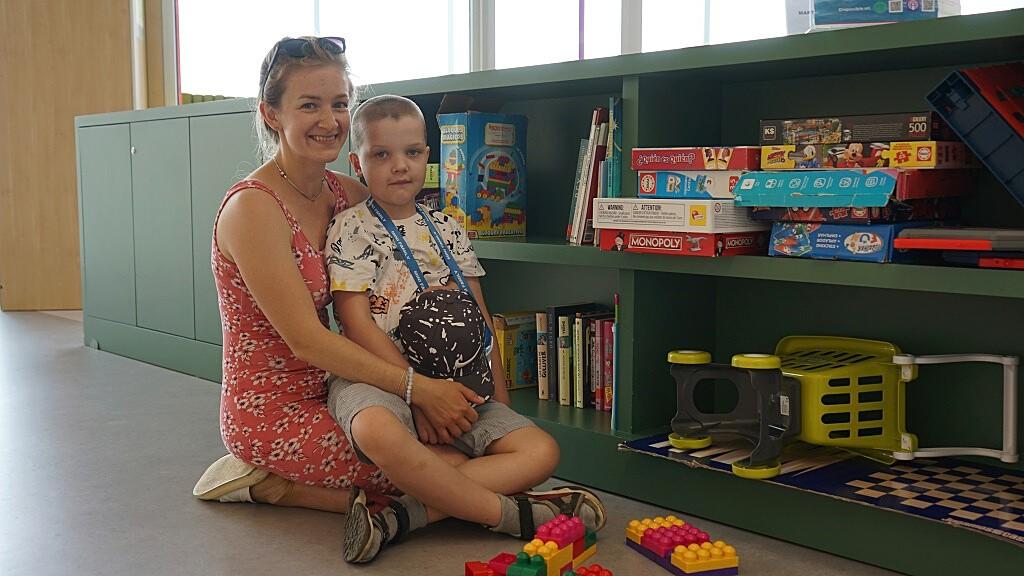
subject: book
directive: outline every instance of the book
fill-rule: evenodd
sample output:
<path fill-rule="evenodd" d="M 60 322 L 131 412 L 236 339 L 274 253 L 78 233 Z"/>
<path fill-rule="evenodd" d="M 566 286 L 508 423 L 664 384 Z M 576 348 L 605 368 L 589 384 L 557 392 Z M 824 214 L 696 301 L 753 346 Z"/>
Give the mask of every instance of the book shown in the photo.
<path fill-rule="evenodd" d="M 549 339 L 547 313 L 543 311 L 536 313 L 537 339 L 536 344 L 538 395 L 538 399 L 546 400 L 549 399 L 550 389 L 549 376 L 548 337 Z"/>
<path fill-rule="evenodd" d="M 581 186 L 580 193 L 582 202 L 578 203 L 573 227 L 574 233 L 569 243 L 576 245 L 592 242 L 593 234 L 592 216 L 593 212 L 593 201 L 597 196 L 600 173 L 600 162 L 605 159 L 608 124 L 607 119 L 607 110 L 602 108 L 604 115 L 598 129 L 597 142 L 588 166 L 588 176 L 585 188 Z"/>
<path fill-rule="evenodd" d="M 587 148 L 583 157 L 583 161 L 580 165 L 580 177 L 573 192 L 574 199 L 570 208 L 570 215 L 566 230 L 566 238 L 570 243 L 575 233 L 575 215 L 579 212 L 579 206 L 587 194 L 589 187 L 590 167 L 596 146 L 601 120 L 606 117 L 606 109 L 602 107 L 596 107 L 593 111 L 587 141 Z"/>
<path fill-rule="evenodd" d="M 615 338 L 613 333 L 613 329 L 615 324 L 614 320 L 604 320 L 602 341 L 603 345 L 602 358 L 602 364 L 603 372 L 602 376 L 603 396 L 603 410 L 611 412 L 615 398 L 613 394 L 613 380 L 614 368 L 613 361 L 615 350 Z"/>
<path fill-rule="evenodd" d="M 558 364 L 558 400 L 560 405 L 569 406 L 572 401 L 572 380 L 573 376 L 572 369 L 572 322 L 569 315 L 560 315 L 557 320 L 558 332 L 557 344 Z"/>
<path fill-rule="evenodd" d="M 536 359 L 536 311 L 524 311 L 518 312 L 502 313 L 491 315 L 495 333 L 495 341 L 498 346 L 506 381 L 506 387 L 510 390 L 537 386 Z"/>
<path fill-rule="evenodd" d="M 558 377 L 560 373 L 560 367 L 558 347 L 558 316 L 563 315 L 575 315 L 576 312 L 594 310 L 599 305 L 590 301 L 570 304 L 546 307 L 548 335 L 547 342 L 547 361 L 549 384 L 549 399 L 557 399 L 558 397 L 555 393 L 559 387 Z"/>
<path fill-rule="evenodd" d="M 572 223 L 572 215 L 575 214 L 576 205 L 579 200 L 579 193 L 580 181 L 583 176 L 583 168 L 587 153 L 588 153 L 589 139 L 581 139 L 578 152 L 578 156 L 576 170 L 573 183 L 572 199 L 570 203 L 569 216 L 570 214 L 569 225 L 567 226 L 566 237 L 567 242 L 571 237 L 572 231 L 571 227 Z"/>
<path fill-rule="evenodd" d="M 609 99 L 610 121 L 610 131 L 609 146 L 606 153 L 609 160 L 608 165 L 608 188 L 607 197 L 617 198 L 622 196 L 621 186 L 622 182 L 621 164 L 622 160 L 622 101 L 620 97 L 610 95 Z"/>
<path fill-rule="evenodd" d="M 611 316 L 610 312 L 603 310 L 591 312 L 578 312 L 575 316 L 573 338 L 573 405 L 578 408 L 584 408 L 589 405 L 593 397 L 591 390 L 591 383 L 590 324 L 592 320 Z"/>

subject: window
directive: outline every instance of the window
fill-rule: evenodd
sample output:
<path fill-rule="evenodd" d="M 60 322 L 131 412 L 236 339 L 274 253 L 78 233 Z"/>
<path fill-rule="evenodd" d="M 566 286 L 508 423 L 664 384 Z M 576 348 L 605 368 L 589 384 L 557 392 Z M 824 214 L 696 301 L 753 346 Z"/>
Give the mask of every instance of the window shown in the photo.
<path fill-rule="evenodd" d="M 499 69 L 575 60 L 579 59 L 579 2 L 575 0 L 494 0 L 494 43 L 495 67 Z"/>
<path fill-rule="evenodd" d="M 705 7 L 708 2 L 704 0 L 644 0 L 642 4 L 642 51 L 647 52 L 674 49 L 705 44 Z"/>

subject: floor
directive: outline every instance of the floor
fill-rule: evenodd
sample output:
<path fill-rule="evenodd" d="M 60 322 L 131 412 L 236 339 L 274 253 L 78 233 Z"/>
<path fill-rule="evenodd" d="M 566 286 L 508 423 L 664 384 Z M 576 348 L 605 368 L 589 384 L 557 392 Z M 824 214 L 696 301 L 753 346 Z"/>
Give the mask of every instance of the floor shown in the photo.
<path fill-rule="evenodd" d="M 499 552 L 516 550 L 518 542 L 463 523 L 448 521 L 426 528 L 367 567 L 351 567 L 341 561 L 343 517 L 327 513 L 250 504 L 208 504 L 191 498 L 190 489 L 206 465 L 224 453 L 217 427 L 219 389 L 216 384 L 84 347 L 80 313 L 0 313 L 0 513 L 0 575 L 51 575 L 274 574 L 333 575 L 372 573 L 380 576 L 413 574 L 462 575 L 464 561 L 489 559 Z M 883 575 L 887 571 L 681 514 L 684 519 L 737 547 L 744 575 Z M 610 521 L 599 542 L 596 560 L 619 576 L 666 573 L 622 544 L 625 525 L 629 519 L 667 514 L 666 510 L 607 494 Z"/>

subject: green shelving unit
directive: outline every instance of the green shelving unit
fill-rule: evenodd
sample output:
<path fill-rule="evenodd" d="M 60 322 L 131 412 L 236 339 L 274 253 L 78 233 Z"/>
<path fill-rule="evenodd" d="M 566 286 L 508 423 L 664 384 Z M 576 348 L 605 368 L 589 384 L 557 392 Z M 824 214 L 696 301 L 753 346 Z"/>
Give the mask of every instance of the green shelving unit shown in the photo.
<path fill-rule="evenodd" d="M 791 334 L 845 335 L 894 341 L 909 353 L 989 352 L 1024 356 L 1024 273 L 1010 271 L 757 257 L 706 259 L 601 252 L 591 247 L 568 247 L 563 240 L 579 138 L 586 137 L 590 110 L 615 95 L 623 98 L 623 147 L 753 144 L 761 118 L 927 110 L 926 94 L 953 69 L 964 66 L 1024 59 L 1024 9 L 1005 12 L 383 84 L 372 87 L 373 94 L 396 93 L 414 98 L 427 113 L 429 139 L 437 141 L 439 132 L 433 114 L 445 93 L 455 92 L 504 101 L 503 111 L 528 115 L 528 238 L 474 242 L 488 272 L 484 283 L 491 311 L 538 308 L 554 303 L 622 297 L 616 429 L 607 414 L 536 400 L 533 389 L 513 392 L 513 405 L 559 439 L 564 454 L 559 477 L 899 571 L 915 574 L 1017 573 L 1024 549 L 967 530 L 640 455 L 617 452 L 618 442 L 666 430 L 674 410 L 675 391 L 664 356 L 669 349 L 705 348 L 720 362 L 739 352 L 770 352 L 780 337 Z M 228 184 L 250 170 L 252 100 L 228 100 L 177 107 L 76 118 L 85 297 L 85 339 L 92 346 L 218 381 L 220 349 L 207 259 L 213 208 Z M 931 445 L 996 445 L 999 441 L 999 388 L 995 373 L 971 366 L 952 369 L 926 368 L 908 388 L 908 428 Z M 131 173 L 141 161 L 129 152 L 139 135 L 160 127 L 185 138 L 150 140 L 145 151 L 188 160 L 191 180 L 187 190 L 161 191 Z M 967 224 L 1024 227 L 1024 210 L 987 174 L 979 170 L 976 193 L 965 199 L 964 220 Z M 157 245 L 171 263 L 192 262 L 187 286 L 166 310 L 150 310 L 152 280 L 137 265 L 138 256 Z M 173 207 L 173 215 L 136 214 L 148 206 Z M 623 193 L 635 195 L 634 173 L 624 169 Z M 166 229 L 166 237 L 131 242 L 147 231 Z M 189 234 L 177 220 L 190 208 Z M 104 214 L 120 214 L 112 226 Z"/>

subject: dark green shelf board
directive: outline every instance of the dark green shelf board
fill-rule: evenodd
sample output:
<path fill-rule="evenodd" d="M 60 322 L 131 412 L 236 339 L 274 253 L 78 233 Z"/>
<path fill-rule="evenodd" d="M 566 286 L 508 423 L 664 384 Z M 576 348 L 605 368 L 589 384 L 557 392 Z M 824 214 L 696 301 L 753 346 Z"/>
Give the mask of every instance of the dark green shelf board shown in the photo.
<path fill-rule="evenodd" d="M 529 388 L 510 391 L 511 407 L 518 412 L 540 422 L 593 433 L 625 440 L 634 438 L 634 436 L 623 432 L 612 432 L 610 412 L 599 412 L 591 408 L 582 409 L 568 406 L 562 406 L 555 400 L 541 400 L 537 398 L 537 388 Z"/>
<path fill-rule="evenodd" d="M 621 78 L 687 72 L 719 76 L 726 81 L 743 81 L 855 73 L 913 68 L 951 66 L 992 60 L 994 54 L 1002 54 L 1005 60 L 1024 57 L 1024 9 L 860 28 L 584 60 L 378 84 L 374 88 L 375 93 L 397 93 L 411 96 L 452 92 L 490 92 L 508 100 L 551 97 L 551 85 L 558 85 L 562 95 L 596 94 L 621 90 Z"/>
<path fill-rule="evenodd" d="M 725 258 L 688 257 L 603 251 L 591 246 L 571 246 L 561 239 L 530 238 L 526 240 L 474 240 L 474 247 L 479 257 L 483 259 L 619 269 L 810 283 L 888 289 L 1013 298 L 1024 298 L 1024 274 L 1019 271 L 954 267 L 836 261 L 760 256 L 741 256 Z"/>
<path fill-rule="evenodd" d="M 965 529 L 760 481 L 744 480 L 721 472 L 690 468 L 682 464 L 646 455 L 616 451 L 620 438 L 598 432 L 578 429 L 537 418 L 538 424 L 558 440 L 563 456 L 556 477 L 682 513 L 718 522 L 907 574 L 934 576 L 976 574 L 1011 574 L 1019 572 L 1024 551 L 1022 547 Z M 607 534 L 606 538 L 621 538 L 622 534 Z"/>

